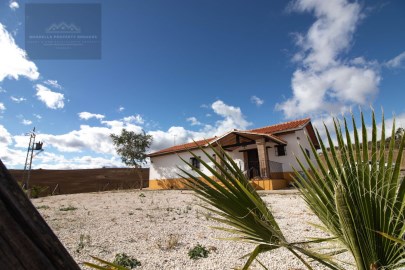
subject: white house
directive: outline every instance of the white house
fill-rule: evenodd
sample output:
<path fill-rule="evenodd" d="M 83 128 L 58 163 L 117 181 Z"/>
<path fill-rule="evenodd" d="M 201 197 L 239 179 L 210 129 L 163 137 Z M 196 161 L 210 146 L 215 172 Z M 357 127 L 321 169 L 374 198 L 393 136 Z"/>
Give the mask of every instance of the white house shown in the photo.
<path fill-rule="evenodd" d="M 200 165 L 198 161 L 188 152 L 191 151 L 212 166 L 214 165 L 198 147 L 199 146 L 203 147 L 210 155 L 215 156 L 214 152 L 208 147 L 208 143 L 214 145 L 220 145 L 233 159 L 240 167 L 247 177 L 252 180 L 252 184 L 258 189 L 279 189 L 287 186 L 289 182 L 293 180 L 293 167 L 299 170 L 299 166 L 296 160 L 296 156 L 303 161 L 305 160 L 301 150 L 300 145 L 305 149 L 311 160 L 315 162 L 315 158 L 312 154 L 310 144 L 307 138 L 310 138 L 314 146 L 319 150 L 319 143 L 315 134 L 310 118 L 297 120 L 264 127 L 245 131 L 235 130 L 229 132 L 221 136 L 199 141 L 174 146 L 149 154 L 151 161 L 149 183 L 150 189 L 161 189 L 184 188 L 178 175 L 180 167 L 190 172 L 196 174 L 179 158 L 181 157 L 201 169 L 208 175 L 212 175 L 207 169 Z M 303 163 L 307 166 L 306 162 Z"/>

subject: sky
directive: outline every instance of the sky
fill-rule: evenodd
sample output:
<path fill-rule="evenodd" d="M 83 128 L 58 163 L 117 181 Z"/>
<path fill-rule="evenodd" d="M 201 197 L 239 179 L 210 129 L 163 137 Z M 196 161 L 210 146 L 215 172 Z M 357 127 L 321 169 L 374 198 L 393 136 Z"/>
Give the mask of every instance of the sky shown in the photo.
<path fill-rule="evenodd" d="M 264 0 L 241 1 L 237 0 L 138 0 L 90 1 L 101 5 L 100 34 L 101 56 L 92 59 L 69 57 L 61 59 L 39 59 L 29 47 L 26 28 L 33 26 L 28 21 L 27 6 L 44 1 L 0 0 L 0 158 L 8 168 L 23 169 L 29 140 L 26 134 L 36 128 L 36 141 L 43 141 L 44 151 L 34 157 L 33 169 L 77 169 L 124 166 L 115 151 L 109 134 L 119 134 L 122 128 L 137 132 L 145 132 L 153 136 L 151 152 L 177 144 L 222 134 L 233 129 L 250 129 L 311 116 L 313 125 L 321 130 L 323 122 L 329 125 L 333 116 L 349 115 L 352 110 L 357 115 L 361 109 L 367 116 L 374 107 L 378 116 L 383 108 L 389 129 L 394 115 L 399 126 L 405 127 L 405 2 L 401 0 L 369 0 L 365 1 L 323 0 L 268 1 Z M 46 11 L 39 15 L 45 18 L 51 16 L 56 23 L 62 23 L 60 16 Z M 90 23 L 90 16 L 80 15 L 71 22 Z M 70 2 L 65 0 L 52 2 L 53 4 Z"/>

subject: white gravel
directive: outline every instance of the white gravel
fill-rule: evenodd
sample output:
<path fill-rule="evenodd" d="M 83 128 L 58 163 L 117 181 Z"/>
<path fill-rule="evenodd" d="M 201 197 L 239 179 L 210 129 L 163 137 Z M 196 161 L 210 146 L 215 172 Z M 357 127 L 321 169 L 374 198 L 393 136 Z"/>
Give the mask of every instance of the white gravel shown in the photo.
<path fill-rule="evenodd" d="M 201 201 L 190 191 L 140 191 L 124 191 L 82 194 L 64 195 L 33 199 L 34 204 L 67 249 L 77 262 L 92 261 L 90 255 L 112 261 L 116 253 L 125 253 L 138 259 L 143 265 L 135 269 L 174 269 L 182 270 L 189 269 L 232 269 L 243 266 L 246 259 L 239 258 L 252 251 L 254 246 L 250 244 L 215 239 L 232 235 L 209 228 L 220 225 L 209 219 L 210 213 L 197 205 Z M 308 222 L 319 223 L 318 219 L 307 208 L 298 194 L 282 194 L 266 193 L 262 197 L 268 203 L 288 240 L 293 241 L 299 241 L 306 240 L 310 237 L 328 236 L 312 227 Z M 307 269 L 304 265 L 283 248 L 260 255 L 260 259 L 269 269 L 292 270 Z M 196 260 L 191 260 L 188 255 L 188 251 L 198 243 L 212 250 L 207 258 Z M 78 208 L 74 210 L 60 211 L 65 207 Z M 263 269 L 257 263 L 250 269 Z M 314 263 L 315 269 L 326 269 Z M 341 257 L 346 260 L 351 260 L 347 254 Z"/>

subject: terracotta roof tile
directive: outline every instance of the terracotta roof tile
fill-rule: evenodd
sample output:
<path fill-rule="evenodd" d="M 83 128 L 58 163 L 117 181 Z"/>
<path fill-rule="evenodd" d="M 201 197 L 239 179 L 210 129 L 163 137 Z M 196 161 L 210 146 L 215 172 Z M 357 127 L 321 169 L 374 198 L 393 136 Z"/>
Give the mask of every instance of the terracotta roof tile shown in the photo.
<path fill-rule="evenodd" d="M 268 126 L 260 128 L 248 130 L 245 132 L 252 132 L 257 133 L 270 134 L 276 138 L 280 140 L 285 141 L 281 138 L 274 135 L 287 131 L 292 130 L 305 126 L 309 121 L 310 123 L 310 118 L 305 118 L 301 119 L 282 123 Z M 200 146 L 206 145 L 206 143 L 214 141 L 218 137 L 213 137 L 215 138 L 210 138 L 205 140 L 201 140 L 184 144 L 178 145 L 173 146 L 165 149 L 160 150 L 156 152 L 149 154 L 149 156 L 155 156 L 182 151 L 189 149 L 194 149 Z"/>
<path fill-rule="evenodd" d="M 286 122 L 269 126 L 264 127 L 250 130 L 252 132 L 269 134 L 277 133 L 281 133 L 289 130 L 293 130 L 303 126 L 309 122 L 311 118 L 303 118 L 305 119 L 293 120 L 295 121 Z"/>
<path fill-rule="evenodd" d="M 213 138 L 212 138 L 201 140 L 183 144 L 177 145 L 154 152 L 148 155 L 149 156 L 155 156 L 169 153 L 173 153 L 190 149 L 194 149 L 200 146 L 206 145 L 208 143 L 217 138 L 215 137 Z"/>

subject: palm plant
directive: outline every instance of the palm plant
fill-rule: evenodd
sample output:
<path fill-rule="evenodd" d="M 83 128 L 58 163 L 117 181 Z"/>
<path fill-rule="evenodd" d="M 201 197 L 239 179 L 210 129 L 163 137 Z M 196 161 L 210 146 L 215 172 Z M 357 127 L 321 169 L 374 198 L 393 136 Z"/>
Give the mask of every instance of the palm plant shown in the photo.
<path fill-rule="evenodd" d="M 212 206 L 212 207 L 201 206 L 218 215 L 210 218 L 229 226 L 225 227 L 213 227 L 217 229 L 237 235 L 227 240 L 237 240 L 252 243 L 257 245 L 255 249 L 244 257 L 249 257 L 243 268 L 244 270 L 248 268 L 260 253 L 267 252 L 279 248 L 285 248 L 301 261 L 309 269 L 313 269 L 302 255 L 305 255 L 331 269 L 345 269 L 334 262 L 331 259 L 327 254 L 321 254 L 305 248 L 306 244 L 331 240 L 331 238 L 310 241 L 289 243 L 284 236 L 273 215 L 259 195 L 251 185 L 238 166 L 227 154 L 220 149 L 219 151 L 212 147 L 211 148 L 222 161 L 218 162 L 200 146 L 200 149 L 214 165 L 214 167 L 209 166 L 205 161 L 191 152 L 190 153 L 204 165 L 218 181 L 215 180 L 183 159 L 200 177 L 198 177 L 187 171 L 179 168 L 183 173 L 184 184 L 195 191 L 200 199 Z M 262 262 L 258 262 L 263 266 Z"/>
<path fill-rule="evenodd" d="M 326 165 L 322 163 L 318 155 L 316 155 L 319 170 L 306 158 L 312 172 L 305 170 L 302 163 L 299 164 L 305 173 L 307 180 L 297 175 L 301 179 L 297 183 L 304 199 L 332 235 L 336 236 L 340 241 L 353 255 L 357 268 L 361 270 L 389 268 L 393 269 L 405 266 L 405 251 L 403 238 L 405 234 L 405 183 L 399 176 L 401 161 L 405 140 L 402 138 L 396 161 L 393 156 L 395 140 L 395 120 L 393 125 L 391 139 L 388 149 L 385 149 L 385 125 L 383 116 L 380 142 L 377 141 L 377 128 L 374 111 L 372 117 L 371 150 L 369 147 L 366 127 L 363 114 L 361 114 L 361 140 L 354 119 L 352 115 L 353 135 L 353 141 L 345 118 L 343 133 L 339 121 L 334 121 L 337 143 L 337 151 L 326 126 L 327 137 L 331 151 L 330 155 L 321 139 L 320 142 Z"/>
<path fill-rule="evenodd" d="M 325 163 L 322 162 L 313 144 L 312 151 L 317 161 L 313 164 L 304 150 L 305 162 L 310 166 L 308 170 L 304 165 L 304 160 L 297 160 L 305 176 L 296 173 L 297 185 L 304 200 L 321 221 L 332 237 L 330 238 L 298 243 L 288 243 L 271 212 L 232 159 L 224 151 L 212 149 L 222 162 L 217 161 L 203 149 L 207 157 L 215 166 L 212 167 L 191 152 L 210 172 L 216 180 L 184 161 L 197 173 L 198 177 L 187 171 L 182 170 L 186 185 L 193 189 L 201 199 L 212 206 L 206 208 L 217 214 L 216 220 L 228 226 L 217 228 L 235 234 L 232 240 L 246 241 L 258 245 L 251 253 L 243 269 L 247 269 L 260 253 L 280 248 L 285 248 L 298 258 L 311 270 L 311 266 L 304 259 L 303 254 L 331 269 L 345 269 L 333 259 L 332 254 L 321 254 L 313 251 L 303 244 L 337 240 L 353 255 L 356 267 L 361 270 L 390 269 L 397 269 L 405 266 L 405 223 L 404 219 L 405 205 L 405 182 L 399 178 L 400 167 L 405 138 L 403 138 L 395 161 L 393 153 L 395 141 L 395 122 L 392 129 L 390 145 L 385 150 L 385 126 L 383 117 L 380 142 L 377 141 L 377 128 L 374 112 L 372 118 L 371 150 L 368 146 L 367 131 L 363 114 L 361 114 L 361 140 L 352 115 L 353 131 L 352 136 L 345 118 L 343 132 L 339 121 L 335 118 L 334 125 L 337 142 L 336 150 L 329 129 L 325 126 L 330 151 L 330 155 L 323 141 L 319 139 Z"/>

